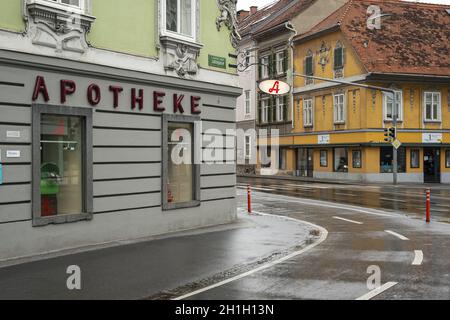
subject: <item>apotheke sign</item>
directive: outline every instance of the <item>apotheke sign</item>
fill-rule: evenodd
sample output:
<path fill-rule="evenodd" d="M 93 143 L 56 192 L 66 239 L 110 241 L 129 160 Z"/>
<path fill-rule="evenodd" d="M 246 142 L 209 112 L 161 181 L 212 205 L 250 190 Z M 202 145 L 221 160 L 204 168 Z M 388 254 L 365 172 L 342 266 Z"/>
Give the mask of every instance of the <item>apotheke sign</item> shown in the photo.
<path fill-rule="evenodd" d="M 122 96 L 126 96 L 123 87 L 116 85 L 109 85 L 107 93 L 103 92 L 99 85 L 93 83 L 88 86 L 86 94 L 88 103 L 93 107 L 99 105 L 102 99 L 102 95 L 109 94 L 113 96 L 113 104 L 111 108 L 118 109 L 120 100 L 124 100 Z M 128 96 L 131 110 L 143 110 L 146 101 L 144 88 L 131 88 Z M 52 101 L 51 100 L 44 76 L 37 76 L 32 97 L 33 102 L 37 101 L 40 97 L 46 102 Z M 77 86 L 75 81 L 71 80 L 60 80 L 60 90 L 59 103 L 65 104 L 69 98 L 77 92 Z M 162 91 L 152 91 L 152 103 L 153 111 L 158 112 L 165 112 L 169 105 L 166 100 L 170 100 L 166 98 L 166 93 Z M 185 114 L 186 102 L 185 95 L 174 93 L 171 100 L 174 113 Z M 191 114 L 201 114 L 200 104 L 201 97 L 197 96 L 190 96 L 190 100 L 188 103 L 190 108 Z"/>
<path fill-rule="evenodd" d="M 291 89 L 290 85 L 282 81 L 276 80 L 268 80 L 261 82 L 259 85 L 259 89 L 265 93 L 272 95 L 283 95 L 288 93 L 292 90 Z"/>

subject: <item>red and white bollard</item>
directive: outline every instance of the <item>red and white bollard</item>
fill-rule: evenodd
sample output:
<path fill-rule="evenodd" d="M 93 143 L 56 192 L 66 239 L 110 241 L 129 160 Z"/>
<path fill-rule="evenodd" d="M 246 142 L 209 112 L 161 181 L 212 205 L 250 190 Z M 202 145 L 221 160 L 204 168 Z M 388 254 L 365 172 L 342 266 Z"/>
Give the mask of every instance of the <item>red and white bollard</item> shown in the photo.
<path fill-rule="evenodd" d="M 430 220 L 430 215 L 431 197 L 431 191 L 432 190 L 428 189 L 426 191 L 426 222 L 429 223 L 430 223 L 431 219 Z"/>
<path fill-rule="evenodd" d="M 251 187 L 249 184 L 247 187 L 247 193 L 248 209 L 248 213 L 250 214 L 252 213 L 251 200 Z"/>

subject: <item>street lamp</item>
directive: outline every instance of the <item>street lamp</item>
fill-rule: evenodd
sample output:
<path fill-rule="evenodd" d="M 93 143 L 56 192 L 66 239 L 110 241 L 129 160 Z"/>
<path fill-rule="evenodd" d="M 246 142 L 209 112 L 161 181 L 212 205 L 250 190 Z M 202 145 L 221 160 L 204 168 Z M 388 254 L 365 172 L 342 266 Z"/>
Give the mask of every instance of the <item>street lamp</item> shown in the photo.
<path fill-rule="evenodd" d="M 396 94 L 394 90 L 382 87 L 350 82 L 342 80 L 325 78 L 296 73 L 293 73 L 293 76 L 296 77 L 309 78 L 322 81 L 341 84 L 349 85 L 368 89 L 375 90 L 392 94 L 393 98 L 393 107 L 392 124 L 395 129 L 395 132 L 397 132 L 397 120 L 398 112 L 397 107 Z M 397 186 L 398 180 L 398 152 L 397 148 L 393 145 L 393 184 Z"/>

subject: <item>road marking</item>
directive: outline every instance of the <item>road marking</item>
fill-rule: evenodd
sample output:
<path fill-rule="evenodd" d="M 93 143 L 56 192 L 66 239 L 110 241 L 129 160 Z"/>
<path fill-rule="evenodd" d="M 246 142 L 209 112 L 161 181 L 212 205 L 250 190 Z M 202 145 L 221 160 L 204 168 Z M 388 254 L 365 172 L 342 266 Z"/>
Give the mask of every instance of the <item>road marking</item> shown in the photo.
<path fill-rule="evenodd" d="M 369 300 L 385 291 L 398 284 L 397 282 L 389 282 L 377 288 L 358 298 L 355 300 Z"/>
<path fill-rule="evenodd" d="M 421 250 L 416 250 L 414 251 L 415 253 L 415 257 L 413 262 L 412 265 L 422 265 L 423 259 L 423 251 Z"/>
<path fill-rule="evenodd" d="M 380 200 L 389 201 L 400 202 L 405 203 L 408 201 L 397 199 L 383 198 L 379 198 Z"/>
<path fill-rule="evenodd" d="M 408 238 L 398 233 L 394 232 L 390 230 L 385 230 L 385 232 L 397 237 L 402 240 L 406 241 L 409 240 Z"/>
<path fill-rule="evenodd" d="M 335 203 L 327 201 L 314 200 L 310 199 L 306 200 L 299 200 L 299 198 L 295 198 L 291 196 L 287 196 L 272 194 L 271 198 L 283 199 L 290 202 L 303 204 L 305 205 L 318 206 L 327 208 L 340 209 L 348 210 L 363 213 L 377 216 L 386 217 L 393 217 L 393 215 L 388 214 L 383 211 L 374 209 L 370 210 L 364 209 L 363 207 L 359 207 L 347 205 L 342 205 Z M 267 197 L 259 196 L 256 195 L 255 198 L 262 198 L 267 201 Z"/>
<path fill-rule="evenodd" d="M 342 218 L 343 217 L 333 216 L 334 219 L 340 220 L 356 224 L 362 225 L 364 223 L 356 221 L 348 219 Z"/>
<path fill-rule="evenodd" d="M 275 217 L 298 222 L 308 225 L 320 230 L 321 234 L 319 239 L 314 243 L 306 247 L 301 250 L 294 252 L 286 256 L 276 260 L 244 273 L 206 287 L 173 299 L 174 300 L 182 300 L 199 294 L 224 285 L 235 281 L 251 275 L 274 266 L 304 253 L 312 249 L 327 239 L 328 235 L 328 231 L 324 228 L 305 221 L 289 217 L 277 215 L 268 214 L 257 212 L 253 212 L 260 215 L 265 216 Z"/>

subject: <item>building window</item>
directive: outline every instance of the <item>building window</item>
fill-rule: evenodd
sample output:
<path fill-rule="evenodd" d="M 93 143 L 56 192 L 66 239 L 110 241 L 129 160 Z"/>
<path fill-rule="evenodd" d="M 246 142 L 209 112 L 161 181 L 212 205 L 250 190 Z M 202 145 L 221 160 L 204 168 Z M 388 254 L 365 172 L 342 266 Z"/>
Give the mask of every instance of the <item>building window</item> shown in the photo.
<path fill-rule="evenodd" d="M 321 150 L 320 153 L 320 166 L 323 167 L 328 167 L 328 151 L 326 150 Z"/>
<path fill-rule="evenodd" d="M 250 159 L 251 157 L 251 137 L 250 135 L 246 135 L 245 138 L 245 157 L 246 159 Z"/>
<path fill-rule="evenodd" d="M 397 110 L 396 114 L 397 118 L 398 121 L 402 121 L 403 117 L 403 95 L 402 91 L 395 91 L 395 108 L 392 94 L 390 93 L 383 93 L 384 118 L 384 121 L 392 121 L 393 119 L 394 110 Z"/>
<path fill-rule="evenodd" d="M 269 56 L 265 56 L 260 59 L 260 71 L 261 69 L 260 75 L 261 79 L 265 79 L 269 77 Z"/>
<path fill-rule="evenodd" d="M 450 168 L 450 149 L 448 150 L 446 150 L 445 155 L 445 162 L 446 168 Z"/>
<path fill-rule="evenodd" d="M 425 92 L 424 95 L 424 102 L 425 106 L 424 111 L 424 117 L 425 121 L 441 121 L 441 96 L 440 92 Z"/>
<path fill-rule="evenodd" d="M 283 96 L 277 96 L 276 99 L 276 120 L 277 122 L 281 122 L 285 120 L 285 97 Z"/>
<path fill-rule="evenodd" d="M 334 122 L 337 124 L 345 123 L 345 94 L 338 94 L 334 95 Z"/>
<path fill-rule="evenodd" d="M 83 3 L 85 1 L 81 0 L 45 0 L 48 2 L 62 5 L 71 6 L 73 7 L 82 9 Z"/>
<path fill-rule="evenodd" d="M 304 64 L 305 75 L 310 76 L 314 76 L 314 58 L 313 54 L 311 50 L 309 50 L 305 59 Z M 306 85 L 313 84 L 314 82 L 313 78 L 307 78 L 305 79 Z"/>
<path fill-rule="evenodd" d="M 334 78 L 340 78 L 344 77 L 344 73 L 343 72 L 345 60 L 344 55 L 345 51 L 341 43 L 339 42 L 338 42 L 334 50 L 334 57 L 333 61 L 334 71 Z"/>
<path fill-rule="evenodd" d="M 269 97 L 266 97 L 261 100 L 261 123 L 268 123 L 268 118 L 270 106 L 269 105 L 270 100 Z"/>
<path fill-rule="evenodd" d="M 196 24 L 195 20 L 196 14 L 196 0 L 162 0 L 162 9 L 164 20 L 164 27 L 166 32 L 174 34 L 181 35 L 182 37 L 195 38 L 195 28 Z"/>
<path fill-rule="evenodd" d="M 33 226 L 39 226 L 84 220 L 92 219 L 92 110 L 87 108 L 74 108 L 68 107 L 60 108 L 55 106 L 33 105 Z"/>
<path fill-rule="evenodd" d="M 354 150 L 352 153 L 352 162 L 353 168 L 362 168 L 362 154 L 361 150 Z"/>
<path fill-rule="evenodd" d="M 393 171 L 393 147 L 381 147 L 380 150 L 380 172 L 383 173 L 392 173 Z M 398 172 L 401 173 L 405 173 L 406 171 L 406 148 L 402 147 L 401 146 L 398 150 Z"/>
<path fill-rule="evenodd" d="M 248 115 L 250 114 L 251 110 L 251 92 L 252 91 L 249 90 L 245 91 L 245 114 Z"/>
<path fill-rule="evenodd" d="M 191 116 L 169 115 L 164 115 L 162 121 L 163 134 L 162 181 L 162 204 L 163 210 L 169 210 L 196 206 L 200 205 L 200 169 L 195 160 L 196 144 L 196 136 L 198 133 L 196 129 L 195 122 L 200 121 L 200 117 Z"/>
<path fill-rule="evenodd" d="M 284 74 L 286 71 L 286 55 L 285 51 L 281 51 L 276 53 L 276 71 L 278 75 Z"/>
<path fill-rule="evenodd" d="M 411 168 L 420 168 L 420 150 L 416 149 L 412 149 L 410 152 L 410 162 Z"/>
<path fill-rule="evenodd" d="M 335 172 L 348 172 L 348 152 L 347 148 L 335 148 L 334 151 L 334 168 Z"/>
<path fill-rule="evenodd" d="M 313 100 L 311 99 L 306 99 L 303 101 L 304 121 L 304 127 L 312 127 L 313 125 L 313 113 L 314 115 L 313 106 Z"/>

